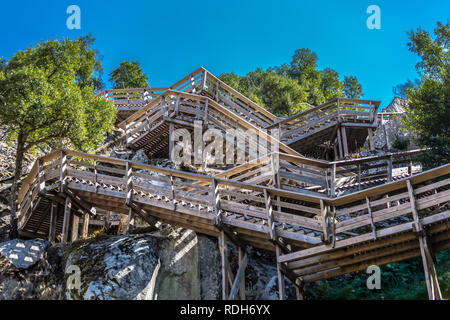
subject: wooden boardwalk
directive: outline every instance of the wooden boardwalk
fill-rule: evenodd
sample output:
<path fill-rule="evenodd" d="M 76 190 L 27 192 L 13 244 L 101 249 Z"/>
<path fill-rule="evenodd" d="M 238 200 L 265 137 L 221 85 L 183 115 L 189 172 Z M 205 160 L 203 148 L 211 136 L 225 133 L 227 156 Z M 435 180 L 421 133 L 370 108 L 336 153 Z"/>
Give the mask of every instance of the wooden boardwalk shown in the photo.
<path fill-rule="evenodd" d="M 373 149 L 372 131 L 377 127 L 378 101 L 338 98 L 287 119 L 279 118 L 230 87 L 202 67 L 169 87 L 103 91 L 100 96 L 113 100 L 118 110 L 117 127 L 123 129 L 127 146 L 135 150 L 143 149 L 151 157 L 169 157 L 174 147 L 173 134 L 175 129 L 184 129 L 191 133 L 197 130 L 218 129 L 224 136 L 232 130 L 251 131 L 259 138 L 258 143 L 250 139 L 248 146 L 241 146 L 232 138 L 233 151 L 245 151 L 245 163 L 217 168 L 215 177 L 146 165 L 140 163 L 66 150 L 56 151 L 37 160 L 19 193 L 19 231 L 22 237 L 37 237 L 65 243 L 88 235 L 90 226 L 111 224 L 110 214 L 119 214 L 128 219 L 126 231 L 133 226 L 134 217 L 138 216 L 155 228 L 159 221 L 218 238 L 222 261 L 222 297 L 226 299 L 245 298 L 244 274 L 248 262 L 247 247 L 251 246 L 275 252 L 280 300 L 285 298 L 284 278 L 288 277 L 295 286 L 300 299 L 304 283 L 321 280 L 364 269 L 371 265 L 381 265 L 418 256 L 422 257 L 430 299 L 441 299 L 434 264 L 434 252 L 450 247 L 450 164 L 422 172 L 414 157 L 428 150 L 418 150 L 354 159 L 348 158 L 368 140 Z M 239 267 L 235 275 L 230 268 L 227 246 L 230 242 L 237 246 Z M 269 151 L 262 155 L 254 152 L 255 144 L 263 144 Z M 98 221 L 104 214 L 106 220 Z M 224 147 L 224 154 L 231 151 Z"/>
<path fill-rule="evenodd" d="M 327 278 L 362 269 L 372 264 L 380 265 L 420 255 L 423 249 L 431 256 L 433 251 L 449 248 L 450 242 L 448 202 L 450 198 L 450 164 L 402 179 L 346 195 L 336 197 L 309 195 L 277 188 L 149 166 L 133 162 L 63 150 L 38 159 L 19 194 L 19 228 L 23 236 L 48 238 L 54 241 L 56 234 L 61 234 L 61 241 L 75 240 L 80 236 L 86 236 L 89 218 L 95 216 L 96 208 L 128 215 L 131 222 L 135 213 L 151 224 L 160 221 L 212 236 L 229 239 L 245 251 L 248 245 L 276 252 L 280 273 L 289 277 L 301 287 L 303 283 Z M 277 181 L 281 176 L 277 169 L 272 180 Z M 434 264 L 428 259 L 427 266 Z M 228 289 L 224 296 L 229 297 Z"/>

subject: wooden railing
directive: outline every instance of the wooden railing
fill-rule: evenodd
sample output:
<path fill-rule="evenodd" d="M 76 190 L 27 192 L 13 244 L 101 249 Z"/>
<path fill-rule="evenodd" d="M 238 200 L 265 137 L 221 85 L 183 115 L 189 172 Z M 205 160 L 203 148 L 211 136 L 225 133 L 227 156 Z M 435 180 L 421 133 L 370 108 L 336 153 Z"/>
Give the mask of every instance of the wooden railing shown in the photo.
<path fill-rule="evenodd" d="M 169 87 L 159 88 L 114 89 L 102 91 L 99 95 L 111 100 L 113 100 L 119 111 L 133 111 L 138 110 L 150 103 L 161 94 L 169 90 L 204 95 L 217 102 L 230 111 L 238 115 L 259 128 L 262 128 L 281 119 L 271 113 L 266 109 L 260 106 L 231 87 L 205 69 L 201 67 Z"/>
<path fill-rule="evenodd" d="M 379 265 L 413 257 L 421 254 L 415 249 L 419 243 L 413 245 L 414 252 L 406 257 L 403 253 L 407 248 L 410 239 L 416 239 L 418 234 L 425 231 L 429 236 L 436 235 L 444 240 L 449 238 L 449 234 L 440 234 L 449 227 L 441 223 L 450 219 L 449 201 L 450 197 L 450 165 L 448 164 L 411 177 L 337 198 L 331 201 L 324 201 L 324 206 L 329 207 L 328 211 L 334 222 L 334 235 L 336 239 L 334 245 L 322 245 L 280 256 L 277 262 L 288 262 L 289 269 L 295 269 L 295 273 L 308 282 L 327 278 L 359 270 L 366 267 L 364 260 L 372 264 L 375 258 L 379 258 Z M 362 250 L 367 250 L 359 258 L 351 255 Z M 359 245 L 368 247 L 366 249 L 357 247 Z M 385 251 L 375 251 L 379 248 Z M 398 251 L 398 258 L 394 258 Z M 402 247 L 402 242 L 407 245 Z M 343 259 L 336 261 L 332 259 Z"/>
<path fill-rule="evenodd" d="M 317 244 L 321 240 L 315 235 L 283 230 L 282 225 L 288 224 L 292 227 L 304 228 L 311 232 L 321 233 L 322 227 L 319 220 L 311 217 L 320 213 L 318 207 L 319 199 L 278 189 L 197 174 L 145 165 L 134 162 L 63 150 L 39 159 L 36 163 L 41 163 L 34 167 L 20 191 L 19 202 L 19 228 L 25 226 L 40 195 L 53 190 L 63 190 L 62 186 L 87 192 L 99 193 L 124 200 L 124 206 L 127 201 L 131 201 L 168 208 L 187 214 L 211 220 L 220 215 L 224 223 L 237 227 L 248 228 L 265 232 L 267 227 L 259 225 L 251 228 L 252 224 L 245 221 L 252 219 L 267 223 L 267 210 L 265 197 L 269 194 L 275 199 L 271 201 L 277 208 L 272 223 L 281 228 L 279 234 L 288 238 L 309 244 Z M 309 207 L 294 204 L 299 201 L 309 203 Z M 244 217 L 245 222 L 230 217 L 230 215 Z"/>
<path fill-rule="evenodd" d="M 211 123 L 216 128 L 220 129 L 224 132 L 228 129 L 252 130 L 259 137 L 274 145 L 278 145 L 279 149 L 290 154 L 301 156 L 298 152 L 281 143 L 268 132 L 250 123 L 211 98 L 190 93 L 169 90 L 162 94 L 117 126 L 125 130 L 128 144 L 133 144 L 140 140 L 142 136 L 159 126 L 165 121 L 169 121 L 180 126 L 193 127 L 196 120 L 201 121 L 206 126 Z M 268 150 L 275 150 L 274 148 Z"/>
<path fill-rule="evenodd" d="M 342 98 L 337 98 L 323 104 L 277 122 L 266 127 L 268 129 L 279 127 L 281 134 L 281 140 L 287 144 L 291 144 L 307 134 L 311 131 L 321 126 L 330 126 L 339 123 L 352 125 L 363 124 L 373 124 L 376 118 L 377 111 L 380 101 L 363 100 Z"/>
<path fill-rule="evenodd" d="M 383 233 L 379 230 L 418 221 L 418 217 L 413 208 L 423 217 L 440 213 L 450 199 L 449 183 L 450 164 L 403 179 L 335 198 L 319 195 L 314 195 L 227 179 L 150 166 L 134 162 L 63 150 L 38 159 L 21 189 L 19 195 L 19 228 L 25 226 L 41 196 L 53 190 L 63 192 L 65 187 L 95 194 L 99 193 L 124 201 L 124 206 L 131 201 L 157 206 L 210 220 L 221 219 L 232 226 L 269 232 L 271 222 L 276 228 L 279 236 L 313 245 L 320 243 L 318 236 L 328 242 L 333 235 L 338 243 L 348 238 L 368 233 L 375 238 Z M 309 235 L 304 233 L 285 231 L 282 226 L 287 224 L 313 233 Z M 273 208 L 273 217 L 268 221 L 267 196 L 270 196 Z M 250 219 L 264 222 L 263 226 L 244 222 Z M 278 180 L 276 171 L 271 178 Z M 243 217 L 244 221 L 235 218 Z"/>
<path fill-rule="evenodd" d="M 114 102 L 114 104 L 119 111 L 134 111 L 140 109 L 149 103 L 154 99 L 167 90 L 167 88 L 133 88 L 131 89 L 115 89 L 105 90 L 98 94 L 98 96 L 103 97 Z"/>
<path fill-rule="evenodd" d="M 281 153 L 273 153 L 256 160 L 231 169 L 219 174 L 220 177 L 257 184 L 273 183 L 270 173 L 275 170 L 279 171 L 280 181 L 280 187 L 283 189 L 306 194 L 323 194 L 332 197 L 365 189 L 413 175 L 421 172 L 421 165 L 414 165 L 414 157 L 430 150 L 426 148 L 404 152 L 340 161 L 328 161 L 295 156 Z"/>

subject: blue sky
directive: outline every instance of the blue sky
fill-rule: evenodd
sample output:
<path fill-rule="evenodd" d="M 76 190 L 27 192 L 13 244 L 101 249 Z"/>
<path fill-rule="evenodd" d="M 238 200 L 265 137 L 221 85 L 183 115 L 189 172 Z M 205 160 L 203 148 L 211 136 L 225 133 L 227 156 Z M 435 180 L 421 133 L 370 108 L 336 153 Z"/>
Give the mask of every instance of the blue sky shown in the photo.
<path fill-rule="evenodd" d="M 110 71 L 124 60 L 139 60 L 152 86 L 167 86 L 202 65 L 216 75 L 225 72 L 233 72 L 242 75 L 259 67 L 265 68 L 290 62 L 295 49 L 309 48 L 318 54 L 319 69 L 330 67 L 339 72 L 343 80 L 343 75 L 356 75 L 362 84 L 366 98 L 381 100 L 384 108 L 392 98 L 392 86 L 416 77 L 415 66 L 419 59 L 407 47 L 408 38 L 406 32 L 420 27 L 431 32 L 439 21 L 446 22 L 449 18 L 450 0 L 407 1 L 353 0 L 346 1 L 326 0 L 268 1 L 264 0 L 252 1 L 239 0 L 215 1 L 158 1 L 112 0 L 108 1 L 60 0 L 49 1 L 13 0 L 2 0 L 0 15 L 0 55 L 7 59 L 17 51 L 32 45 L 41 40 L 68 37 L 73 38 L 90 33 L 97 39 L 96 46 L 102 53 L 106 81 Z M 66 27 L 67 7 L 74 4 L 81 8 L 81 30 L 70 30 Z M 381 10 L 381 30 L 369 30 L 366 26 L 367 15 L 366 10 L 369 5 L 378 5 Z"/>

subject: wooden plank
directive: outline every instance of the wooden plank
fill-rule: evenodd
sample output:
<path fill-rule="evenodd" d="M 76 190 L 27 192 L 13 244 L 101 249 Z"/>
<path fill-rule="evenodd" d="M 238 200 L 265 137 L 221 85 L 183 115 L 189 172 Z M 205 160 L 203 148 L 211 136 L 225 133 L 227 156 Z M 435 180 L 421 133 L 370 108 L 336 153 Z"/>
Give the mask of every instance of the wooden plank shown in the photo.
<path fill-rule="evenodd" d="M 279 246 L 277 244 L 276 248 L 277 268 L 278 285 L 279 291 L 279 299 L 281 300 L 285 300 L 286 298 L 285 282 L 284 275 L 282 271 L 281 263 L 279 261 L 278 263 L 278 258 L 281 254 L 281 250 Z"/>
<path fill-rule="evenodd" d="M 78 235 L 80 220 L 79 216 L 77 214 L 73 213 L 72 216 L 72 221 L 71 238 L 71 242 L 78 240 Z"/>
<path fill-rule="evenodd" d="M 243 257 L 239 264 L 239 267 L 237 272 L 229 295 L 228 300 L 234 300 L 236 297 L 242 285 L 242 280 L 245 279 L 245 268 L 246 270 L 248 260 L 247 253 L 245 252 Z"/>

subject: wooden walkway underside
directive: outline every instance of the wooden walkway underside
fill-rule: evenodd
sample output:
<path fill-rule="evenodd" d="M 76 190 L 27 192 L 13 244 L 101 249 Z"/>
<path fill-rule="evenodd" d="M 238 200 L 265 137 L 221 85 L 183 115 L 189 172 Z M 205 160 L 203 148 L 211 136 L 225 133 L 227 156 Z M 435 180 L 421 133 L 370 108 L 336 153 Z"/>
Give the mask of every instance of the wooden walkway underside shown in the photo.
<path fill-rule="evenodd" d="M 76 239 L 79 233 L 78 225 L 95 216 L 95 208 L 131 215 L 137 214 L 149 223 L 164 222 L 216 237 L 225 237 L 242 246 L 250 245 L 277 252 L 278 267 L 283 274 L 300 283 L 319 280 L 362 269 L 372 264 L 380 265 L 419 255 L 426 245 L 431 252 L 448 248 L 450 244 L 449 220 L 450 214 L 448 203 L 450 199 L 450 164 L 399 180 L 346 195 L 335 197 L 308 195 L 277 188 L 149 166 L 133 162 L 69 151 L 53 153 L 38 160 L 19 194 L 20 215 L 19 228 L 23 235 L 46 238 L 50 235 L 61 233 L 62 239 Z M 58 215 L 58 210 L 49 210 L 53 206 L 67 208 Z M 278 181 L 279 173 L 274 169 L 273 181 Z"/>

